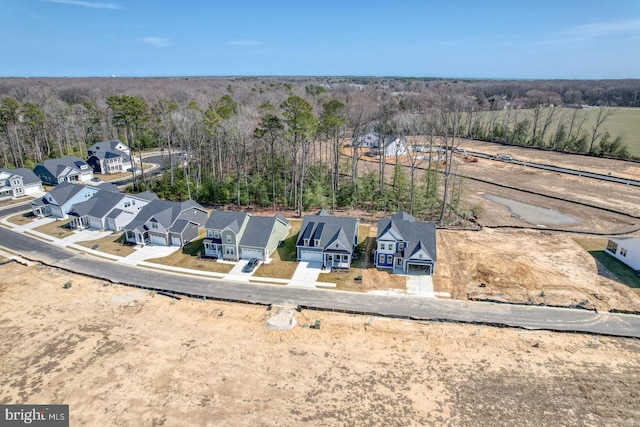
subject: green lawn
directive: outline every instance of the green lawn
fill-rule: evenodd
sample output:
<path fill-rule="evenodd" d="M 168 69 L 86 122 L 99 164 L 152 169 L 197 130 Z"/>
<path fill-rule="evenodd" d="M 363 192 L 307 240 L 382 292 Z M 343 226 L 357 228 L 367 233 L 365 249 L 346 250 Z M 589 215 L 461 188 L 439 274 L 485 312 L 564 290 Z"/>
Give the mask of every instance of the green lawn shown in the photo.
<path fill-rule="evenodd" d="M 574 240 L 587 251 L 597 260 L 602 264 L 612 273 L 616 275 L 621 282 L 634 289 L 639 296 L 640 294 L 640 279 L 631 268 L 612 256 L 606 253 L 607 238 L 575 238 Z"/>
<path fill-rule="evenodd" d="M 626 145 L 631 155 L 635 157 L 640 157 L 640 108 L 615 108 L 615 113 L 606 120 L 602 127 L 602 133 L 608 131 L 614 139 L 617 135 L 622 135 L 624 144 Z M 587 109 L 579 110 L 579 115 L 585 115 L 585 122 L 583 126 L 583 132 L 589 133 L 595 122 L 598 112 L 598 108 Z M 511 111 L 511 122 L 513 123 L 516 116 L 520 121 L 526 117 L 531 123 L 531 118 L 532 110 L 523 109 L 519 110 Z M 558 124 L 557 119 L 548 130 L 545 138 L 546 140 L 554 134 Z M 565 123 L 568 127 L 568 116 L 572 114 L 576 110 L 567 108 L 562 110 L 562 114 L 566 116 Z M 498 111 L 499 119 L 507 113 L 504 111 Z M 485 112 L 487 119 L 491 113 Z"/>

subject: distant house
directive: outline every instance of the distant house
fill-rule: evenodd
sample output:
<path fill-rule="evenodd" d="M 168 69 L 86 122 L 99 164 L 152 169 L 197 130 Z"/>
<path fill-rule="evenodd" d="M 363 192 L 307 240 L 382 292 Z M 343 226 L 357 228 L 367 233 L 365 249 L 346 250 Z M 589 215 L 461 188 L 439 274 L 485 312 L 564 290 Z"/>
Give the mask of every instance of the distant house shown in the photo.
<path fill-rule="evenodd" d="M 142 208 L 152 201 L 159 199 L 154 193 L 148 192 L 140 193 L 135 195 L 131 194 L 101 190 L 88 200 L 73 205 L 68 214 L 72 219 L 69 225 L 73 228 L 93 228 L 107 230 L 120 231 L 136 217 Z"/>
<path fill-rule="evenodd" d="M 95 173 L 108 174 L 124 172 L 131 167 L 130 148 L 119 140 L 111 140 L 96 143 L 87 149 L 88 155 L 87 163 L 92 167 Z"/>
<path fill-rule="evenodd" d="M 376 132 L 370 132 L 356 139 L 352 139 L 350 143 L 351 146 L 357 146 L 363 148 L 369 148 L 373 154 L 379 155 L 384 151 L 385 156 L 397 156 L 405 154 L 408 152 L 406 139 L 392 135 L 388 135 L 383 138 Z"/>
<path fill-rule="evenodd" d="M 201 205 L 191 200 L 183 202 L 159 200 L 153 200 L 142 208 L 134 220 L 123 227 L 125 237 L 128 242 L 140 245 L 154 244 L 168 246 L 183 246 L 199 237 L 199 231 L 204 225 L 207 220 L 207 212 Z"/>
<path fill-rule="evenodd" d="M 324 267 L 349 269 L 355 248 L 358 243 L 358 234 L 359 218 L 330 216 L 324 209 L 314 215 L 306 215 L 303 220 L 296 244 L 297 250 L 297 261 L 320 262 Z"/>
<path fill-rule="evenodd" d="M 282 214 L 277 214 L 273 217 L 252 216 L 246 213 L 223 211 L 213 211 L 205 224 L 206 236 L 204 242 L 205 256 L 232 260 L 256 258 L 262 261 L 266 260 L 286 237 L 290 229 L 289 221 Z"/>
<path fill-rule="evenodd" d="M 379 219 L 378 224 L 377 244 L 375 254 L 375 263 L 378 268 L 390 269 L 398 273 L 410 273 L 414 272 L 433 275 L 436 261 L 436 239 L 435 224 L 431 222 L 417 222 L 413 216 L 403 212 L 392 215 L 390 219 Z"/>
<path fill-rule="evenodd" d="M 621 237 L 613 238 L 613 237 L 608 240 L 606 251 L 608 253 L 628 266 L 633 270 L 640 273 L 640 237 Z"/>
<path fill-rule="evenodd" d="M 31 202 L 30 204 L 33 214 L 37 217 L 51 216 L 64 219 L 69 218 L 68 213 L 75 204 L 88 200 L 100 191 L 100 187 L 96 187 L 88 185 L 75 184 L 67 182 L 63 182 L 47 193 L 43 196 Z"/>
<path fill-rule="evenodd" d="M 33 172 L 34 171 L 24 168 L 19 168 L 17 169 L 0 169 L 0 200 L 13 199 L 30 195 L 35 195 L 43 191 L 42 182 Z"/>
<path fill-rule="evenodd" d="M 53 185 L 57 185 L 65 182 L 80 183 L 89 182 L 93 177 L 93 172 L 90 166 L 83 160 L 76 156 L 70 156 L 66 157 L 46 160 L 37 164 L 33 171 L 42 181 L 44 184 Z"/>

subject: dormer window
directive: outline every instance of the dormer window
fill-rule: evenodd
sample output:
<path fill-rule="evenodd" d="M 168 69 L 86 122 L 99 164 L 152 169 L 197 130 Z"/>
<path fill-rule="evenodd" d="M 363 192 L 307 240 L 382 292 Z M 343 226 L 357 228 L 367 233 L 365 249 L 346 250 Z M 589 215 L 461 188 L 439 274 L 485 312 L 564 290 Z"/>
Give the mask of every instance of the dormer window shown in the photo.
<path fill-rule="evenodd" d="M 309 246 L 309 239 L 304 239 L 304 246 Z"/>
<path fill-rule="evenodd" d="M 314 242 L 314 246 L 318 246 L 320 245 L 320 241 L 317 239 L 315 239 Z"/>

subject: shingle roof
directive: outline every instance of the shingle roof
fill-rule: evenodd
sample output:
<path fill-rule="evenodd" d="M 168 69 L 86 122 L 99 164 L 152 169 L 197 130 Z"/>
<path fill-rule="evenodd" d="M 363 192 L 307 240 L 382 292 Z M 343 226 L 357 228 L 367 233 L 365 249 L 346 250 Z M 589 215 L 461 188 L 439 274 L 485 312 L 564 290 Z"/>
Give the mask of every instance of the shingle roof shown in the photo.
<path fill-rule="evenodd" d="M 400 236 L 403 241 L 407 242 L 407 246 L 405 250 L 406 257 L 410 257 L 418 250 L 422 248 L 430 256 L 433 261 L 436 261 L 437 253 L 435 223 L 431 222 L 423 222 L 415 221 L 415 218 L 405 212 L 401 212 L 391 216 L 391 219 L 380 219 L 378 222 L 378 239 L 392 229 Z"/>
<path fill-rule="evenodd" d="M 153 200 L 142 208 L 134 220 L 126 226 L 126 230 L 136 230 L 142 232 L 146 230 L 145 223 L 154 218 L 164 229 L 170 229 L 178 219 L 191 220 L 186 218 L 179 218 L 183 213 L 193 208 L 204 210 L 201 205 L 191 200 L 183 202 L 159 200 Z M 195 222 L 200 223 L 200 218 L 194 218 Z M 204 212 L 202 216 L 204 219 Z"/>
<path fill-rule="evenodd" d="M 60 206 L 67 202 L 74 196 L 81 191 L 86 187 L 85 185 L 75 184 L 67 182 L 64 182 L 49 191 L 48 195 L 52 197 Z M 45 197 L 41 198 L 46 205 L 48 202 L 45 195 Z"/>
<path fill-rule="evenodd" d="M 24 185 L 28 185 L 32 184 L 41 183 L 41 179 L 31 170 L 26 168 L 20 168 L 14 169 L 2 168 L 0 171 L 6 172 L 8 173 L 17 175 L 22 177 Z"/>
<path fill-rule="evenodd" d="M 237 234 L 245 220 L 249 215 L 243 212 L 223 211 L 213 211 L 205 224 L 205 229 L 222 230 L 228 227 L 232 231 Z"/>
<path fill-rule="evenodd" d="M 70 168 L 81 171 L 81 165 L 87 165 L 87 170 L 91 170 L 88 165 L 85 161 L 76 156 L 61 157 L 63 158 L 49 159 L 37 164 L 42 166 L 48 170 L 53 176 L 57 177 L 61 175 L 66 168 Z"/>
<path fill-rule="evenodd" d="M 263 248 L 267 246 L 270 237 L 276 221 L 276 217 L 267 217 L 254 216 L 250 217 L 239 244 L 243 246 L 258 247 Z"/>
<path fill-rule="evenodd" d="M 308 247 L 317 247 L 325 249 L 330 245 L 334 248 L 336 242 L 350 250 L 352 249 L 357 230 L 358 219 L 350 217 L 329 216 L 324 209 L 314 215 L 308 215 L 303 218 L 303 221 L 296 245 Z M 309 244 L 304 246 L 304 239 L 309 239 Z M 315 239 L 319 239 L 319 245 L 315 245 Z"/>
<path fill-rule="evenodd" d="M 126 195 L 121 193 L 114 193 L 107 191 L 100 191 L 90 199 L 86 201 L 74 204 L 70 213 L 79 216 L 86 216 L 86 215 L 98 218 L 102 218 L 120 202 Z"/>

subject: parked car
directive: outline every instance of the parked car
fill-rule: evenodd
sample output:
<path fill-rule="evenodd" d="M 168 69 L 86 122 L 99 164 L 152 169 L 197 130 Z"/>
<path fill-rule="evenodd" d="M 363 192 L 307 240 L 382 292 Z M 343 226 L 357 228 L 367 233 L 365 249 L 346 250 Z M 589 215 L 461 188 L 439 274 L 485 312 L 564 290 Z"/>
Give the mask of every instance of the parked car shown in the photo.
<path fill-rule="evenodd" d="M 127 170 L 127 172 L 136 172 L 140 170 L 138 166 L 131 168 L 130 166 Z"/>
<path fill-rule="evenodd" d="M 242 271 L 246 273 L 249 273 L 253 271 L 259 263 L 259 261 L 257 258 L 253 258 L 248 261 L 248 263 L 243 267 Z"/>
<path fill-rule="evenodd" d="M 510 161 L 514 159 L 510 156 L 505 155 L 501 155 L 497 157 L 501 160 Z"/>
<path fill-rule="evenodd" d="M 92 177 L 94 178 L 91 178 L 91 181 L 95 182 L 99 182 L 101 181 L 100 178 L 96 177 Z"/>

